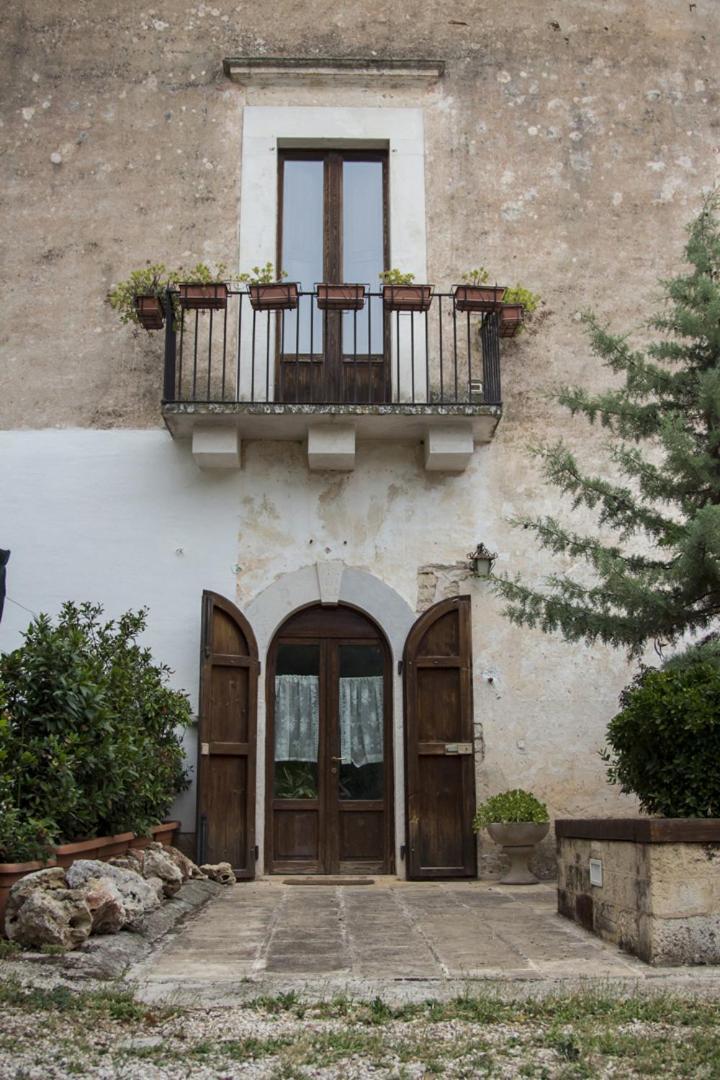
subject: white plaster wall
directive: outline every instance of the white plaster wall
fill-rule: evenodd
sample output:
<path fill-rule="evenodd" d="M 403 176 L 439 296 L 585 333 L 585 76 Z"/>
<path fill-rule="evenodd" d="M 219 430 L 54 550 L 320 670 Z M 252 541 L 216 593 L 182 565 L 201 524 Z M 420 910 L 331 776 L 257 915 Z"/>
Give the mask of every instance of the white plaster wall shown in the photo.
<path fill-rule="evenodd" d="M 499 565 L 536 580 L 551 569 L 549 560 L 535 551 L 526 532 L 510 529 L 506 519 L 515 512 L 546 513 L 556 508 L 553 491 L 538 484 L 532 467 L 515 454 L 502 427 L 493 443 L 477 450 L 467 472 L 459 476 L 430 475 L 423 470 L 421 446 L 360 443 L 355 471 L 347 474 L 309 473 L 301 444 L 251 442 L 244 447 L 244 470 L 227 474 L 198 471 L 187 443 L 174 442 L 165 431 L 99 430 L 16 431 L 0 433 L 1 546 L 12 549 L 7 594 L 30 610 L 55 612 L 64 599 L 100 601 L 112 616 L 130 607 L 149 606 L 148 644 L 175 670 L 173 681 L 197 699 L 201 593 L 205 587 L 226 595 L 255 618 L 264 649 L 283 613 L 261 623 L 262 593 L 276 581 L 284 590 L 287 615 L 301 603 L 281 578 L 319 562 L 340 561 L 389 585 L 407 611 L 417 608 L 419 566 L 458 564 L 480 539 L 500 552 Z M 601 647 L 569 646 L 557 638 L 510 626 L 485 583 L 456 569 L 440 577 L 433 598 L 424 590 L 422 606 L 453 591 L 470 593 L 473 599 L 474 704 L 477 733 L 485 750 L 477 765 L 479 796 L 514 785 L 529 788 L 548 801 L 553 816 L 623 812 L 621 797 L 606 784 L 598 750 L 628 671 L 623 656 Z M 0 628 L 0 649 L 14 647 L 30 615 L 9 601 Z M 177 805 L 186 829 L 194 827 L 194 795 L 190 791 Z M 344 576 L 360 604 L 364 585 L 347 570 Z M 401 746 L 396 745 L 396 773 L 401 772 Z M 396 688 L 396 718 L 400 705 L 399 682 Z M 194 762 L 193 736 L 187 746 Z"/>

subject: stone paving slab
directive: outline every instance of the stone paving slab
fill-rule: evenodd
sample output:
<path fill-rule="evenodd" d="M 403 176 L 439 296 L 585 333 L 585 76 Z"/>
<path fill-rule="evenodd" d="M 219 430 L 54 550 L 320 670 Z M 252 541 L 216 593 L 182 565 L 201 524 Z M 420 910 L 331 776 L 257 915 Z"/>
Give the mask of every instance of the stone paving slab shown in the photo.
<path fill-rule="evenodd" d="M 225 1002 L 294 988 L 313 994 L 391 995 L 396 998 L 449 996 L 482 986 L 527 983 L 565 988 L 593 983 L 620 987 L 669 980 L 675 985 L 691 979 L 720 990 L 720 969 L 655 969 L 601 941 L 557 914 L 555 888 L 547 883 L 521 888 L 483 882 L 412 883 L 379 878 L 373 886 L 288 886 L 273 878 L 239 885 L 220 894 L 216 900 L 157 945 L 151 956 L 127 973 L 148 1001 L 169 997 L 187 1005 Z"/>

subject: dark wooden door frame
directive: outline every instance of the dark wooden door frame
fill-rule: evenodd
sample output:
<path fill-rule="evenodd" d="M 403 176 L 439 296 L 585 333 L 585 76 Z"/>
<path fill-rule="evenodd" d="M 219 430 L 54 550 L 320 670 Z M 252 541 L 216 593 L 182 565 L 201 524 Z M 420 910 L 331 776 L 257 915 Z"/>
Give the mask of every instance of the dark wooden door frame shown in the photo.
<path fill-rule="evenodd" d="M 405 784 L 407 835 L 407 877 L 412 880 L 420 880 L 477 876 L 476 844 L 470 827 L 475 810 L 475 783 L 472 684 L 471 600 L 469 596 L 461 596 L 439 602 L 424 612 L 413 625 L 406 640 L 403 660 L 405 720 Z M 462 813 L 463 843 L 462 864 L 434 867 L 421 865 L 421 832 L 423 824 L 418 806 L 420 799 L 418 778 L 420 756 L 446 755 L 448 743 L 441 741 L 421 743 L 416 736 L 418 717 L 418 672 L 420 668 L 439 669 L 460 669 L 459 702 L 461 742 L 470 742 L 473 752 L 462 756 L 460 767 L 462 790 Z M 418 653 L 418 647 L 429 630 L 442 617 L 453 611 L 458 612 L 458 628 L 459 646 L 457 655 L 424 655 Z"/>
<path fill-rule="evenodd" d="M 233 603 L 217 593 L 205 590 L 202 597 L 201 641 L 196 819 L 198 857 L 203 858 L 203 824 L 205 788 L 208 781 L 207 774 L 213 755 L 243 757 L 246 761 L 246 797 L 245 801 L 246 853 L 244 864 L 233 868 L 237 879 L 251 879 L 255 878 L 256 852 L 255 828 L 257 716 L 257 695 L 260 666 L 256 638 L 248 620 Z M 243 742 L 214 742 L 206 738 L 212 702 L 212 669 L 216 667 L 242 667 L 248 669 L 247 696 L 247 740 Z M 247 645 L 247 655 L 219 653 L 215 651 L 213 637 L 213 617 L 216 609 L 225 613 L 237 628 Z"/>
<path fill-rule="evenodd" d="M 337 668 L 338 646 L 345 644 L 361 644 L 380 645 L 384 656 L 384 825 L 384 873 L 393 873 L 395 864 L 392 652 L 384 633 L 372 617 L 360 609 L 346 604 L 331 607 L 312 604 L 288 617 L 278 629 L 268 649 L 266 679 L 266 737 L 265 866 L 267 873 L 315 872 L 323 865 L 331 873 L 341 872 L 338 848 L 340 814 L 362 808 L 363 800 L 348 800 L 344 806 L 337 796 L 337 788 L 333 786 L 329 757 L 337 756 L 338 724 L 328 722 L 334 706 L 337 710 Z M 278 645 L 301 644 L 320 644 L 320 742 L 318 756 L 319 795 L 317 801 L 324 820 L 322 833 L 319 838 L 319 867 L 308 866 L 297 870 L 284 864 L 276 868 L 273 851 L 274 724 L 275 678 Z M 314 635 L 282 632 L 289 622 L 303 610 L 310 611 L 314 607 L 324 612 L 343 608 L 361 615 L 375 629 L 375 634 L 364 638 L 339 634 Z M 306 809 L 306 800 L 298 800 L 296 806 L 289 807 L 291 800 L 282 800 L 284 809 Z M 334 819 L 336 823 L 334 835 L 328 836 L 329 826 Z"/>
<path fill-rule="evenodd" d="M 315 160 L 324 162 L 323 199 L 323 282 L 341 283 L 343 279 L 343 232 L 342 228 L 343 200 L 342 168 L 345 161 L 376 161 L 382 163 L 383 223 L 383 255 L 385 268 L 390 266 L 389 193 L 389 156 L 387 150 L 279 149 L 278 164 L 276 266 L 283 269 L 283 223 L 284 211 L 283 170 L 287 160 Z M 344 359 L 342 345 L 342 312 L 317 312 L 322 318 L 323 354 L 295 354 L 291 347 L 286 353 L 290 367 L 294 368 L 300 363 L 312 366 L 320 365 L 324 387 L 323 400 L 330 402 L 340 401 L 343 395 L 343 365 L 354 361 Z M 390 370 L 391 338 L 389 321 L 384 318 L 384 341 L 383 356 L 372 354 L 369 360 L 357 362 L 370 373 L 373 366 L 384 365 L 380 381 L 383 400 L 387 399 L 391 380 Z M 282 392 L 284 382 L 282 370 L 283 359 L 281 335 L 282 317 L 276 322 L 275 359 L 275 385 Z M 379 291 L 380 280 L 368 283 L 370 291 Z"/>

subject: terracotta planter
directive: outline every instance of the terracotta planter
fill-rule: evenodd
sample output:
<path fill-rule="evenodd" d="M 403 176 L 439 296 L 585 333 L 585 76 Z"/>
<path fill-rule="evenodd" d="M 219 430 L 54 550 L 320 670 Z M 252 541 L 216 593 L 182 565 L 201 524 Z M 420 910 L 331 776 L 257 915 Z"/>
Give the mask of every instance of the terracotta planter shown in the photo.
<path fill-rule="evenodd" d="M 454 304 L 457 311 L 464 312 L 484 312 L 498 310 L 501 304 L 507 287 L 484 285 L 471 285 L 465 284 L 454 286 Z"/>
<path fill-rule="evenodd" d="M 125 854 L 134 836 L 133 832 L 126 832 L 107 838 L 100 851 L 100 859 L 106 860 L 112 857 Z"/>
<path fill-rule="evenodd" d="M 51 867 L 56 866 L 56 860 L 52 858 L 45 862 L 37 861 L 31 861 L 20 863 L 0 863 L 0 937 L 5 937 L 5 911 L 10 890 L 13 884 L 29 873 Z"/>
<path fill-rule="evenodd" d="M 179 829 L 180 821 L 171 821 L 159 824 L 151 829 L 153 841 L 154 840 L 168 846 L 172 846 L 174 841 L 175 835 Z"/>
<path fill-rule="evenodd" d="M 487 830 L 493 840 L 502 847 L 504 852 L 509 856 L 511 865 L 508 871 L 499 881 L 503 884 L 535 884 L 539 879 L 529 870 L 528 863 L 536 845 L 546 836 L 549 830 L 549 823 L 517 822 L 519 823 L 492 823 L 487 825 Z"/>
<path fill-rule="evenodd" d="M 317 285 L 317 306 L 322 310 L 360 310 L 364 307 L 365 299 L 365 286 L 360 284 L 331 284 L 323 283 Z"/>
<path fill-rule="evenodd" d="M 112 843 L 113 837 L 101 837 L 60 845 L 55 850 L 55 858 L 58 865 L 64 868 L 68 867 L 77 859 L 96 859 L 101 858 L 101 853 L 107 844 Z"/>
<path fill-rule="evenodd" d="M 248 285 L 248 291 L 252 307 L 256 311 L 291 310 L 297 308 L 299 295 L 297 283 L 290 283 L 277 282 L 268 284 Z"/>
<path fill-rule="evenodd" d="M 220 283 L 203 284 L 181 283 L 179 287 L 179 298 L 181 307 L 190 310 L 225 309 L 227 304 L 228 289 L 227 285 Z"/>
<path fill-rule="evenodd" d="M 499 333 L 501 337 L 513 337 L 519 332 L 522 326 L 524 314 L 524 309 L 522 304 L 510 303 L 502 303 L 500 310 L 500 318 Z"/>
<path fill-rule="evenodd" d="M 388 311 L 413 312 L 423 312 L 428 310 L 432 301 L 433 285 L 411 285 L 383 285 L 383 308 Z"/>
<path fill-rule="evenodd" d="M 160 329 L 164 326 L 164 313 L 162 303 L 159 297 L 152 295 L 142 295 L 135 298 L 135 306 L 140 324 L 148 331 Z"/>
<path fill-rule="evenodd" d="M 134 835 L 128 846 L 130 850 L 135 849 L 144 849 L 152 842 L 154 838 L 152 835 L 146 836 L 140 836 Z"/>

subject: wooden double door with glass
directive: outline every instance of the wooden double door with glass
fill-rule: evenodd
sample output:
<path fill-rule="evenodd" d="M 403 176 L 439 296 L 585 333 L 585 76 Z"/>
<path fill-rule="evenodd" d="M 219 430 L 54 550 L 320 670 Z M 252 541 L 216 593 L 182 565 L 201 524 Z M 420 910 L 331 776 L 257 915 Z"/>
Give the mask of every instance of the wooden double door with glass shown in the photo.
<path fill-rule="evenodd" d="M 354 609 L 313 607 L 297 614 L 282 627 L 272 646 L 268 668 L 268 806 L 266 862 L 270 873 L 390 873 L 393 869 L 393 835 L 389 657 L 386 644 L 372 622 Z"/>

